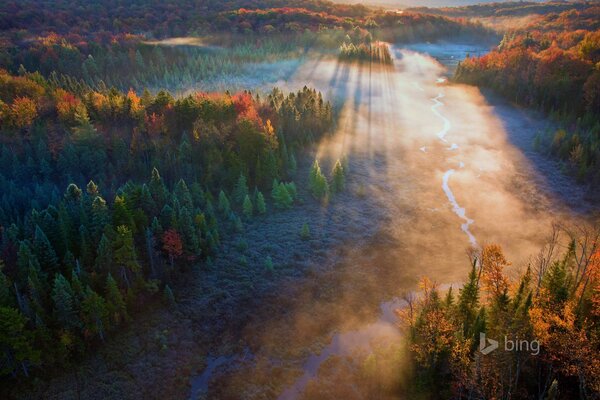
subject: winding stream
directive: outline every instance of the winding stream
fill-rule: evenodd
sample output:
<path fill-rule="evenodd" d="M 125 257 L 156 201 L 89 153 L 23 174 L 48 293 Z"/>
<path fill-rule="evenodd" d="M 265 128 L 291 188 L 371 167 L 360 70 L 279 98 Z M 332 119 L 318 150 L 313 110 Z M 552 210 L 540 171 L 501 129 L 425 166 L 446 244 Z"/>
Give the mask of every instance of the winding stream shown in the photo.
<path fill-rule="evenodd" d="M 289 306 L 268 327 L 260 326 L 249 334 L 257 359 L 268 360 L 259 366 L 249 362 L 224 374 L 239 377 L 234 382 L 247 381 L 250 393 L 265 382 L 252 383 L 285 368 L 298 371 L 293 381 L 275 396 L 282 400 L 298 399 L 310 382 L 319 379 L 319 371 L 330 356 L 350 356 L 356 349 L 370 352 L 372 341 L 394 341 L 400 337 L 394 310 L 403 306 L 398 293 L 415 290 L 415 280 L 426 274 L 439 283 L 462 281 L 469 267 L 464 254 L 466 248 L 489 242 L 500 243 L 515 265 L 523 265 L 545 240 L 544 228 L 558 218 L 572 218 L 570 207 L 550 194 L 549 183 L 513 141 L 516 136 L 519 143 L 530 143 L 538 130 L 547 126 L 547 121 L 536 119 L 506 105 L 494 106 L 475 88 L 446 83 L 447 68 L 428 55 L 417 51 L 393 47 L 395 67 L 368 68 L 341 63 L 330 59 L 307 61 L 290 79 L 276 83 L 290 91 L 310 84 L 342 105 L 337 132 L 319 145 L 316 155 L 320 160 L 332 160 L 347 157 L 350 169 L 350 192 L 368 192 L 367 196 L 355 196 L 346 208 L 336 210 L 338 219 L 362 213 L 366 210 L 384 210 L 387 218 L 379 222 L 367 220 L 368 224 L 378 223 L 390 241 L 388 248 L 375 250 L 375 256 L 369 255 L 369 245 L 360 240 L 360 231 L 347 262 L 357 266 L 351 270 L 368 289 L 348 289 L 331 305 L 317 296 L 308 301 L 299 296 L 294 307 Z M 331 306 L 352 316 L 351 304 L 361 303 L 363 296 L 373 296 L 372 310 L 379 304 L 379 317 L 357 329 L 342 329 L 334 316 L 318 312 Z M 192 398 L 207 391 L 209 382 L 222 367 L 238 365 L 240 356 L 210 358 L 207 369 L 192 380 Z M 311 333 L 307 320 L 329 328 L 328 341 L 319 351 L 299 359 Z M 314 336 L 314 343 L 323 341 L 323 332 Z M 376 274 L 362 273 L 373 270 L 374 263 L 379 267 Z M 449 45 L 444 47 L 445 55 L 452 51 Z M 394 291 L 382 288 L 395 286 Z M 218 382 L 227 385 L 227 379 Z"/>

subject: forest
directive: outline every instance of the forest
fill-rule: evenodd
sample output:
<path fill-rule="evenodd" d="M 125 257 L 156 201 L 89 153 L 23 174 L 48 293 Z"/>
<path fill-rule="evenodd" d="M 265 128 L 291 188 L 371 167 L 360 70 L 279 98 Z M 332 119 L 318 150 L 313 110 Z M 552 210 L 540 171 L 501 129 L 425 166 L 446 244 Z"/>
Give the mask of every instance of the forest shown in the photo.
<path fill-rule="evenodd" d="M 594 211 L 600 180 L 600 7 L 597 2 L 531 2 L 483 4 L 461 7 L 390 9 L 322 0 L 101 0 L 10 0 L 0 3 L 0 398 L 182 398 L 246 398 L 578 399 L 597 399 L 600 392 L 600 235 Z M 543 158 L 558 164 L 526 164 L 529 154 L 514 141 L 511 122 Z M 485 335 L 495 341 L 528 344 L 529 348 L 483 354 Z M 571 178 L 559 182 L 557 192 L 572 194 L 583 207 L 576 210 L 553 193 L 555 169 Z M 506 100 L 509 118 L 486 102 L 493 92 Z M 368 354 L 344 346 L 368 337 Z M 379 344 L 379 330 L 393 330 L 390 347 Z M 420 48 L 448 48 L 449 56 Z M 380 308 L 387 315 L 371 321 Z"/>
<path fill-rule="evenodd" d="M 1 202 L 0 210 L 2 267 L 0 271 L 2 309 L 3 374 L 29 376 L 34 370 L 63 366 L 101 341 L 150 300 L 163 297 L 167 303 L 174 300 L 169 282 L 181 269 L 200 268 L 219 252 L 219 237 L 243 229 L 243 221 L 266 212 L 268 202 L 262 192 L 273 188 L 273 206 L 284 208 L 293 205 L 296 187 L 290 180 L 296 169 L 295 153 L 330 130 L 333 122 L 332 107 L 315 91 L 307 88 L 286 96 L 276 88 L 264 99 L 246 92 L 233 95 L 200 93 L 176 100 L 167 92 L 137 94 L 113 89 L 103 92 L 89 90 L 80 94 L 70 93 L 34 72 L 15 77 L 3 71 L 1 78 L 2 107 Z M 320 169 L 315 172 L 315 179 L 324 179 Z"/>
<path fill-rule="evenodd" d="M 522 28 L 506 32 L 497 49 L 480 57 L 471 57 L 461 62 L 455 74 L 455 80 L 487 87 L 517 103 L 539 109 L 553 116 L 562 127 L 540 133 L 535 144 L 541 151 L 552 154 L 564 162 L 565 168 L 573 173 L 580 181 L 589 183 L 594 191 L 600 179 L 600 154 L 598 148 L 600 129 L 598 118 L 600 111 L 600 8 L 593 4 L 582 9 L 550 13 Z"/>
<path fill-rule="evenodd" d="M 408 336 L 407 352 L 414 365 L 416 384 L 407 391 L 415 397 L 424 392 L 435 398 L 543 398 L 548 399 L 571 398 L 593 398 L 600 390 L 600 364 L 597 359 L 598 339 L 598 318 L 600 314 L 599 280 L 600 253 L 597 247 L 598 230 L 585 231 L 556 226 L 547 244 L 532 263 L 518 277 L 507 273 L 510 264 L 499 245 L 489 244 L 470 256 L 472 268 L 464 284 L 456 293 L 452 288 L 443 289 L 427 278 L 420 282 L 420 296 L 407 296 L 409 307 L 399 312 Z M 500 348 L 488 354 L 481 352 L 488 344 L 480 331 L 500 342 Z M 559 250 L 558 237 L 564 234 L 570 242 L 564 254 Z"/>

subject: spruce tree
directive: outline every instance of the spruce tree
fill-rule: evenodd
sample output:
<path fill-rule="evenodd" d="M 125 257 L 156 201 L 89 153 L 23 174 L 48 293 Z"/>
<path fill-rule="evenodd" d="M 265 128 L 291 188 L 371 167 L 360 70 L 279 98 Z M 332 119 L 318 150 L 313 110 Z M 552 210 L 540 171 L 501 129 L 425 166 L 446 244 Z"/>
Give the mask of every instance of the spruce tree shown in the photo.
<path fill-rule="evenodd" d="M 262 193 L 263 192 L 258 192 L 256 198 L 256 208 L 258 213 L 261 214 L 265 214 L 266 212 L 266 205 L 264 197 Z"/>
<path fill-rule="evenodd" d="M 307 240 L 309 239 L 311 235 L 310 230 L 308 223 L 305 222 L 303 225 L 301 230 L 300 235 L 303 240 Z"/>
<path fill-rule="evenodd" d="M 34 244 L 34 249 L 36 257 L 42 267 L 45 271 L 52 272 L 58 271 L 59 267 L 58 257 L 55 252 L 43 231 L 38 225 L 35 229 Z"/>
<path fill-rule="evenodd" d="M 252 217 L 253 213 L 253 207 L 252 203 L 248 194 L 246 194 L 243 203 L 243 212 L 246 218 L 250 219 Z"/>
<path fill-rule="evenodd" d="M 97 335 L 102 340 L 104 340 L 105 330 L 107 328 L 108 312 L 105 300 L 88 286 L 86 289 L 81 306 L 81 311 L 83 323 L 85 330 L 93 335 Z"/>
<path fill-rule="evenodd" d="M 111 321 L 114 325 L 117 325 L 129 318 L 128 316 L 125 302 L 116 282 L 110 273 L 109 273 L 106 280 L 106 295 L 105 295 L 108 314 Z"/>
<path fill-rule="evenodd" d="M 320 199 L 326 199 L 329 194 L 329 187 L 326 179 L 321 170 L 318 160 L 315 160 L 311 169 L 309 177 L 309 186 L 312 193 L 315 198 Z"/>
<path fill-rule="evenodd" d="M 332 173 L 332 180 L 331 189 L 333 193 L 338 193 L 342 192 L 345 188 L 345 171 L 339 159 L 335 163 Z"/>
<path fill-rule="evenodd" d="M 77 315 L 76 302 L 73 291 L 70 284 L 64 276 L 60 273 L 55 276 L 51 297 L 52 297 L 56 319 L 62 327 L 69 329 L 74 329 L 80 326 L 79 320 Z"/>
<path fill-rule="evenodd" d="M 218 203 L 218 210 L 224 215 L 229 215 L 230 211 L 231 211 L 230 204 L 230 203 L 225 193 L 224 193 L 222 189 L 219 194 Z"/>
<path fill-rule="evenodd" d="M 241 173 L 235 186 L 233 195 L 235 203 L 239 205 L 242 205 L 249 193 L 246 177 Z"/>
<path fill-rule="evenodd" d="M 95 269 L 97 273 L 102 274 L 108 273 L 112 270 L 113 260 L 113 253 L 112 246 L 109 240 L 104 233 L 102 234 L 97 250 L 97 255 L 95 261 Z"/>

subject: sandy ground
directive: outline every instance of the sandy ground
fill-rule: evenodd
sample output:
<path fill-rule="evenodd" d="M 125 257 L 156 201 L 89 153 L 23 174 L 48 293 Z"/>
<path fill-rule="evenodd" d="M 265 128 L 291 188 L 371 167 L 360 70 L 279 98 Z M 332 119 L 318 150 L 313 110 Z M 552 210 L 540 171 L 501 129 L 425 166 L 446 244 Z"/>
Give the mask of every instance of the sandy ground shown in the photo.
<path fill-rule="evenodd" d="M 323 207 L 306 193 L 306 175 L 312 156 L 303 161 L 297 181 L 303 202 L 290 211 L 272 213 L 247 224 L 243 234 L 225 239 L 223 253 L 209 270 L 194 272 L 176 290 L 177 306 L 140 316 L 134 326 L 110 340 L 103 349 L 72 371 L 48 383 L 39 382 L 38 391 L 20 393 L 23 398 L 177 398 L 276 399 L 306 373 L 308 362 L 342 332 L 359 332 L 380 320 L 381 304 L 416 286 L 419 277 L 426 275 L 439 283 L 461 282 L 469 267 L 465 252 L 470 246 L 493 242 L 501 244 L 517 272 L 540 247 L 553 220 L 575 220 L 588 209 L 580 189 L 555 172 L 555 164 L 531 153 L 530 145 L 536 132 L 548 126 L 545 120 L 483 95 L 476 88 L 446 84 L 444 67 L 427 55 L 395 48 L 395 66 L 362 66 L 340 63 L 334 59 L 320 58 L 304 62 L 282 86 L 292 89 L 308 85 L 323 91 L 343 108 L 336 132 L 313 151 L 328 172 L 337 157 L 349 160 L 348 190 Z M 357 343 L 350 334 L 337 352 L 348 354 Z M 309 222 L 312 235 L 308 241 L 299 237 L 302 223 Z M 275 273 L 263 268 L 266 255 L 273 257 Z M 325 374 L 334 386 L 342 378 L 337 374 Z M 315 368 L 332 364 L 322 359 Z M 367 329 L 374 338 L 381 332 Z M 358 391 L 347 398 L 361 398 Z"/>

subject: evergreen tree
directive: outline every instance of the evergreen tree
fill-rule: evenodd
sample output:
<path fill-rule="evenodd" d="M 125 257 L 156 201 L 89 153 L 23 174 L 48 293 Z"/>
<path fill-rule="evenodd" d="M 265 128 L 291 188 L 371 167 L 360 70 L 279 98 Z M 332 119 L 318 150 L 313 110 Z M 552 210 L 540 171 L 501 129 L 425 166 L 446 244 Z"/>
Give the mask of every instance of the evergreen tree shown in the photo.
<path fill-rule="evenodd" d="M 39 226 L 36 226 L 35 230 L 34 243 L 34 249 L 36 257 L 40 264 L 44 270 L 50 272 L 54 272 L 58 271 L 59 267 L 58 258 L 55 252 L 45 234 Z"/>
<path fill-rule="evenodd" d="M 219 194 L 218 203 L 218 210 L 224 215 L 229 215 L 229 214 L 231 210 L 229 201 L 227 197 L 223 191 L 221 190 Z"/>
<path fill-rule="evenodd" d="M 108 312 L 106 304 L 103 298 L 95 292 L 88 286 L 86 289 L 81 305 L 81 311 L 84 328 L 87 334 L 94 336 L 97 335 L 102 340 L 104 340 L 105 330 L 108 324 L 107 322 L 108 318 Z"/>
<path fill-rule="evenodd" d="M 128 316 L 125 302 L 116 282 L 110 273 L 109 273 L 106 280 L 106 306 L 109 318 L 113 325 L 117 325 L 129 318 Z"/>
<path fill-rule="evenodd" d="M 51 296 L 54 304 L 54 312 L 57 320 L 61 325 L 63 327 L 69 329 L 74 329 L 80 326 L 79 320 L 77 315 L 76 302 L 73 291 L 69 282 L 63 275 L 59 273 L 55 277 Z"/>
<path fill-rule="evenodd" d="M 338 193 L 342 192 L 345 188 L 345 171 L 340 160 L 337 160 L 334 166 L 332 173 L 332 180 L 331 189 L 333 193 Z"/>
<path fill-rule="evenodd" d="M 164 184 L 162 179 L 157 169 L 153 168 L 149 185 L 150 192 L 159 210 L 163 208 L 165 204 L 167 195 L 167 191 Z"/>
<path fill-rule="evenodd" d="M 309 239 L 311 235 L 310 230 L 308 223 L 304 223 L 301 230 L 300 235 L 303 240 L 307 240 Z"/>
<path fill-rule="evenodd" d="M 282 209 L 287 209 L 291 207 L 293 203 L 293 200 L 289 193 L 287 188 L 284 183 L 280 183 L 274 191 L 274 197 L 273 197 L 276 207 Z"/>
<path fill-rule="evenodd" d="M 97 255 L 95 261 L 95 269 L 97 273 L 102 274 L 108 273 L 112 270 L 113 260 L 113 255 L 112 246 L 109 240 L 103 233 L 97 249 Z"/>
<path fill-rule="evenodd" d="M 242 174 L 240 174 L 240 175 L 237 182 L 235 186 L 233 195 L 235 203 L 240 205 L 244 202 L 246 197 L 249 193 L 249 189 L 248 189 L 246 177 Z"/>
<path fill-rule="evenodd" d="M 117 195 L 115 198 L 113 209 L 113 214 L 112 218 L 113 222 L 113 226 L 117 227 L 120 226 L 125 226 L 129 228 L 129 229 L 133 229 L 134 225 L 133 221 L 133 217 L 127 206 L 125 199 L 121 196 Z"/>
<path fill-rule="evenodd" d="M 117 233 L 114 245 L 113 244 L 114 252 L 114 259 L 115 263 L 120 269 L 120 275 L 123 281 L 129 289 L 131 286 L 131 276 L 137 278 L 140 271 L 140 267 L 138 263 L 134 243 L 132 232 L 128 227 L 122 225 L 117 227 Z"/>
<path fill-rule="evenodd" d="M 0 355 L 0 375 L 17 375 L 19 370 L 22 371 L 25 376 L 29 376 L 28 365 L 39 362 L 40 358 L 40 353 L 34 349 L 33 342 L 33 333 L 27 330 L 26 325 L 27 320 L 18 310 L 8 307 L 0 306 L 0 348 L 4 349 Z"/>
<path fill-rule="evenodd" d="M 329 187 L 327 181 L 325 177 L 322 173 L 318 160 L 315 160 L 310 172 L 309 179 L 309 185 L 311 192 L 315 198 L 320 199 L 327 199 L 329 192 Z"/>
<path fill-rule="evenodd" d="M 252 217 L 253 213 L 253 206 L 249 196 L 246 193 L 243 203 L 243 212 L 246 218 L 250 219 Z"/>

